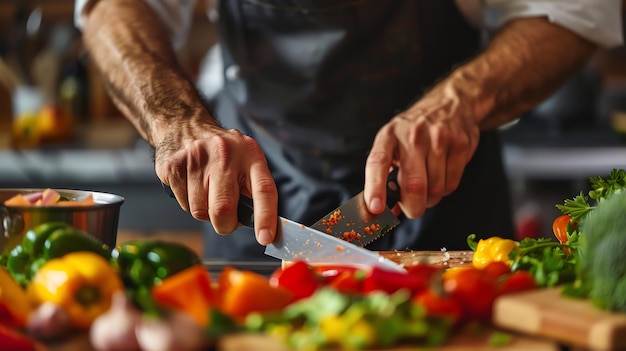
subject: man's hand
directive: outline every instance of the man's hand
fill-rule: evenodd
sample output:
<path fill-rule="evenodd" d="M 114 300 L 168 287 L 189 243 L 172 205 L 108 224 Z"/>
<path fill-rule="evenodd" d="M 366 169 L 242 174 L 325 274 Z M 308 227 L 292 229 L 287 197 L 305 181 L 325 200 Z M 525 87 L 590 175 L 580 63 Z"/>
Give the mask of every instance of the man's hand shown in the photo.
<path fill-rule="evenodd" d="M 158 177 L 166 184 L 170 186 L 180 206 L 198 220 L 211 222 L 218 234 L 231 234 L 238 227 L 237 208 L 240 193 L 251 196 L 255 201 L 254 215 L 255 231 L 258 242 L 265 245 L 273 241 L 277 224 L 277 209 L 278 199 L 277 190 L 263 153 L 257 142 L 235 130 L 226 130 L 210 125 L 202 129 L 195 130 L 193 136 L 185 141 L 167 137 L 155 147 L 155 167 Z"/>
<path fill-rule="evenodd" d="M 424 98 L 407 110 L 396 116 L 379 130 L 367 161 L 365 194 L 371 212 L 378 213 L 384 209 L 383 197 L 372 196 L 375 189 L 384 189 L 390 166 L 399 166 L 398 180 L 402 196 L 400 207 L 409 218 L 421 217 L 426 208 L 438 203 L 442 197 L 449 194 L 458 187 L 465 166 L 471 158 L 478 144 L 480 129 L 471 112 L 471 105 L 452 89 L 446 88 L 442 85 L 432 91 Z"/>
<path fill-rule="evenodd" d="M 401 190 L 400 207 L 409 218 L 416 218 L 457 188 L 465 167 L 477 148 L 480 130 L 497 127 L 515 119 L 541 102 L 558 88 L 569 76 L 583 65 L 596 48 L 593 44 L 572 32 L 541 17 L 512 20 L 500 29 L 483 53 L 456 69 L 409 109 L 395 117 L 378 132 L 367 160 L 365 175 L 365 198 L 369 211 L 379 214 L 384 209 L 385 181 L 391 165 L 399 168 L 398 180 Z"/>

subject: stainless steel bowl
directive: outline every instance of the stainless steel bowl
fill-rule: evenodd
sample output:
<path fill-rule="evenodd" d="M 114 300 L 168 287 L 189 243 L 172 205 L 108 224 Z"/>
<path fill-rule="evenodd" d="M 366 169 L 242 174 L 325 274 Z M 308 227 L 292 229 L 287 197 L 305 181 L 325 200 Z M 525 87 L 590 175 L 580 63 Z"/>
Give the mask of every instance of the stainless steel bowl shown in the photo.
<path fill-rule="evenodd" d="M 25 194 L 44 191 L 45 189 L 26 188 L 22 189 L 14 189 L 0 189 L 0 217 L 1 221 L 0 242 L 0 253 L 5 253 L 21 242 L 26 231 L 40 224 L 53 221 L 60 221 L 65 222 L 92 235 L 112 247 L 116 243 L 120 209 L 124 201 L 123 197 L 113 194 L 78 190 L 62 189 L 53 189 L 70 200 L 79 200 L 91 194 L 94 200 L 94 205 L 84 206 L 43 206 L 39 207 L 31 206 L 5 206 L 3 202 L 18 194 Z"/>

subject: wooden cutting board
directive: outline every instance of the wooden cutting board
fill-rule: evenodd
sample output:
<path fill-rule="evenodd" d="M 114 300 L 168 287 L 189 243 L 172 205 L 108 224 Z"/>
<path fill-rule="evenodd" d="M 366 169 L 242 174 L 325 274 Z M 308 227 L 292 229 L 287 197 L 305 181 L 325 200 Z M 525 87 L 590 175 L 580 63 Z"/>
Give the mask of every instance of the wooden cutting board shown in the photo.
<path fill-rule="evenodd" d="M 466 251 L 379 251 L 378 254 L 399 264 L 407 266 L 413 265 L 419 263 L 424 263 L 440 265 L 446 268 L 450 268 L 470 264 L 472 263 L 473 251 L 468 250 Z"/>
<path fill-rule="evenodd" d="M 478 335 L 458 335 L 454 337 L 446 344 L 435 348 L 420 348 L 407 344 L 396 346 L 390 348 L 363 350 L 364 351 L 559 351 L 560 347 L 556 342 L 543 339 L 537 337 L 533 338 L 515 335 L 509 344 L 502 346 L 492 346 L 488 345 L 488 340 L 490 333 L 482 333 Z M 294 351 L 285 346 L 281 341 L 266 335 L 250 334 L 241 334 L 228 336 L 220 339 L 216 347 L 217 351 Z M 323 349 L 326 351 L 338 351 L 338 349 Z"/>
<path fill-rule="evenodd" d="M 560 288 L 552 288 L 509 295 L 498 298 L 494 305 L 494 323 L 500 327 L 518 332 L 555 339 L 569 345 L 580 346 L 596 350 L 626 350 L 626 314 L 608 312 L 597 309 L 589 301 L 563 297 L 560 293 Z"/>

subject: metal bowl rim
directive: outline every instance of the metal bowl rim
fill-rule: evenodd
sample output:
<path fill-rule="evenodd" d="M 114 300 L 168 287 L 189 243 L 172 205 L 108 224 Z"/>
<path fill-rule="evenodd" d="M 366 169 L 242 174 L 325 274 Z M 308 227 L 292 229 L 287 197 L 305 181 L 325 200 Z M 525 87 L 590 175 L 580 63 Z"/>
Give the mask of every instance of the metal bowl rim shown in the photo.
<path fill-rule="evenodd" d="M 49 188 L 62 194 L 82 195 L 86 196 L 90 194 L 94 195 L 94 205 L 87 206 L 83 205 L 73 206 L 7 206 L 1 203 L 0 205 L 10 209 L 26 211 L 35 211 L 44 210 L 48 211 L 81 210 L 87 211 L 111 207 L 119 207 L 124 203 L 125 198 L 119 195 L 104 192 L 84 190 L 60 188 Z M 0 188 L 0 194 L 4 192 L 29 193 L 44 191 L 47 188 Z"/>

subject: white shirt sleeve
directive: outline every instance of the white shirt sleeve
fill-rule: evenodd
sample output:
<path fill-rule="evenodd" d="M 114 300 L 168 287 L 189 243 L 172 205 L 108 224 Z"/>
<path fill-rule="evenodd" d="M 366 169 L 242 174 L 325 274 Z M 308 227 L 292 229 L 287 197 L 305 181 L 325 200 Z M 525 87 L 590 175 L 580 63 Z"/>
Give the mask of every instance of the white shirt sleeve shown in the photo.
<path fill-rule="evenodd" d="M 622 12 L 620 0 L 482 0 L 484 8 L 483 17 L 484 23 L 487 28 L 492 30 L 515 18 L 545 16 L 553 23 L 563 26 L 584 38 L 600 46 L 607 48 L 615 47 L 623 44 Z"/>
<path fill-rule="evenodd" d="M 195 6 L 196 0 L 143 0 L 151 6 L 157 14 L 161 20 L 166 26 L 170 34 L 173 45 L 178 48 L 184 44 L 192 22 L 193 11 Z M 82 11 L 87 7 L 88 8 L 94 4 L 97 0 L 75 0 L 74 15 L 74 22 L 77 28 L 82 30 L 85 22 L 85 15 Z"/>

